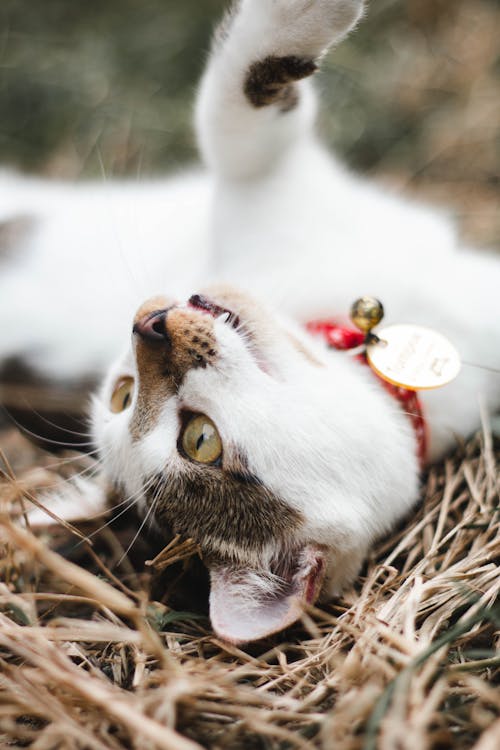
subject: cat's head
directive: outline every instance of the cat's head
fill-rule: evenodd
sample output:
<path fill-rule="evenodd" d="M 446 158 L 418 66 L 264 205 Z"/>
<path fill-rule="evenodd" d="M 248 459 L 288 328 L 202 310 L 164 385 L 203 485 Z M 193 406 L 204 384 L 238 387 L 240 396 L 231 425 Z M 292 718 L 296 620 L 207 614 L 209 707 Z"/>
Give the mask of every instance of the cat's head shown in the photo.
<path fill-rule="evenodd" d="M 417 478 L 414 439 L 408 421 L 367 370 L 344 353 L 330 353 L 300 330 L 237 290 L 216 288 L 183 302 L 157 297 L 143 304 L 133 321 L 132 348 L 112 368 L 93 406 L 93 429 L 106 473 L 113 484 L 139 503 L 160 531 L 192 538 L 199 544 L 211 578 L 210 615 L 216 633 L 233 642 L 250 641 L 285 627 L 299 617 L 304 602 L 314 602 L 322 588 L 332 594 L 355 576 L 369 543 L 399 517 L 415 498 Z"/>

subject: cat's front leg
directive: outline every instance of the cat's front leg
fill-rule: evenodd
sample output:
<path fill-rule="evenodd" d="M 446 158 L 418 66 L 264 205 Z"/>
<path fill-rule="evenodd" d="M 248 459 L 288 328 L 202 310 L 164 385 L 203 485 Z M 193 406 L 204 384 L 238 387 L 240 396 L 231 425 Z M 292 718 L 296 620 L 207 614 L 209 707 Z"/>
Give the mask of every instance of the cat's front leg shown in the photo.
<path fill-rule="evenodd" d="M 225 18 L 215 38 L 211 55 L 199 92 L 196 119 L 198 139 L 203 157 L 214 172 L 226 178 L 250 178 L 268 173 L 284 153 L 296 142 L 310 133 L 315 113 L 314 94 L 306 79 L 315 72 L 320 58 L 330 46 L 344 38 L 357 22 L 363 12 L 363 0 L 241 0 Z"/>

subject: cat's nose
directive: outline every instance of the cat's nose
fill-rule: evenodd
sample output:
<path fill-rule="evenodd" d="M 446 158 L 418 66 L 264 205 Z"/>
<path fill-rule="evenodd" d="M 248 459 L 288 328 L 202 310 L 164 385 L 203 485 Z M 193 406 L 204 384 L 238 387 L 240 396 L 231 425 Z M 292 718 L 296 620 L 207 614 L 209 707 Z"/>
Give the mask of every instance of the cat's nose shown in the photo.
<path fill-rule="evenodd" d="M 210 314 L 165 300 L 156 298 L 143 304 L 136 314 L 133 324 L 133 334 L 132 351 L 137 371 L 137 380 L 136 387 L 137 397 L 130 429 L 132 437 L 140 437 L 152 428 L 161 414 L 167 400 L 177 393 L 186 376 L 191 370 L 208 367 L 216 362 L 219 355 L 217 338 L 214 329 L 214 318 Z"/>
<path fill-rule="evenodd" d="M 143 340 L 149 342 L 153 342 L 168 341 L 168 335 L 166 325 L 166 320 L 168 312 L 173 306 L 173 302 L 164 297 L 160 296 L 149 299 L 140 307 L 135 316 L 133 324 L 133 333 L 137 335 Z"/>
<path fill-rule="evenodd" d="M 160 341 L 164 341 L 169 338 L 166 328 L 166 318 L 168 309 L 162 309 L 146 315 L 145 315 L 134 323 L 133 328 L 133 333 L 139 335 L 142 339 L 153 342 Z"/>

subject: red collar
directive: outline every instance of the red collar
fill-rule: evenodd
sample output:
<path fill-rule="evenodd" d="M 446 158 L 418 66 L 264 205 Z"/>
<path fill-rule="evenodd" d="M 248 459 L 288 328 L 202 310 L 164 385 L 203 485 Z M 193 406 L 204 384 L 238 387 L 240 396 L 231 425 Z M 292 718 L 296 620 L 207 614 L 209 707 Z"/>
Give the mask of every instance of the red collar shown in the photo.
<path fill-rule="evenodd" d="M 417 453 L 421 470 L 424 466 L 427 452 L 427 444 L 426 425 L 420 400 L 416 391 L 394 385 L 385 380 L 372 370 L 373 374 L 383 386 L 387 392 L 397 400 L 407 415 L 414 429 L 417 443 Z M 329 347 L 339 350 L 349 350 L 361 346 L 365 343 L 365 333 L 339 324 L 332 319 L 310 321 L 306 325 L 306 329 L 315 336 L 322 337 Z M 356 358 L 361 362 L 368 365 L 365 353 L 360 353 Z"/>

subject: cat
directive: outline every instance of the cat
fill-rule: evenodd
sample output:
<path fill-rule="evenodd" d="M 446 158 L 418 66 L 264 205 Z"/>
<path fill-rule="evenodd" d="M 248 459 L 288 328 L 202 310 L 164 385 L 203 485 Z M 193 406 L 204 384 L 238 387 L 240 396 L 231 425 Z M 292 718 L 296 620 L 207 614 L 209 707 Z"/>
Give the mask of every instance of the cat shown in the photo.
<path fill-rule="evenodd" d="M 18 360 L 46 382 L 76 383 L 108 370 L 91 408 L 92 433 L 107 480 L 137 504 L 143 516 L 163 533 L 195 538 L 211 577 L 210 614 L 214 631 L 229 642 L 246 643 L 282 629 L 300 617 L 304 603 L 335 596 L 354 580 L 372 542 L 410 512 L 418 498 L 420 470 L 415 433 L 407 414 L 367 368 L 348 353 L 333 351 L 306 331 L 303 322 L 327 316 L 345 316 L 354 298 L 370 292 L 385 303 L 387 322 L 419 323 L 436 328 L 455 342 L 465 363 L 459 377 L 444 389 L 422 394 L 428 441 L 426 461 L 433 462 L 478 427 L 480 404 L 491 411 L 500 407 L 500 330 L 500 264 L 494 256 L 459 247 L 454 228 L 437 213 L 354 177 L 318 142 L 314 132 L 316 98 L 311 79 L 326 51 L 345 37 L 363 16 L 362 0 L 242 0 L 229 11 L 217 33 L 198 94 L 195 123 L 204 169 L 153 182 L 67 185 L 5 173 L 0 178 L 3 226 L 17 229 L 16 254 L 3 261 L 0 282 L 1 359 Z"/>

